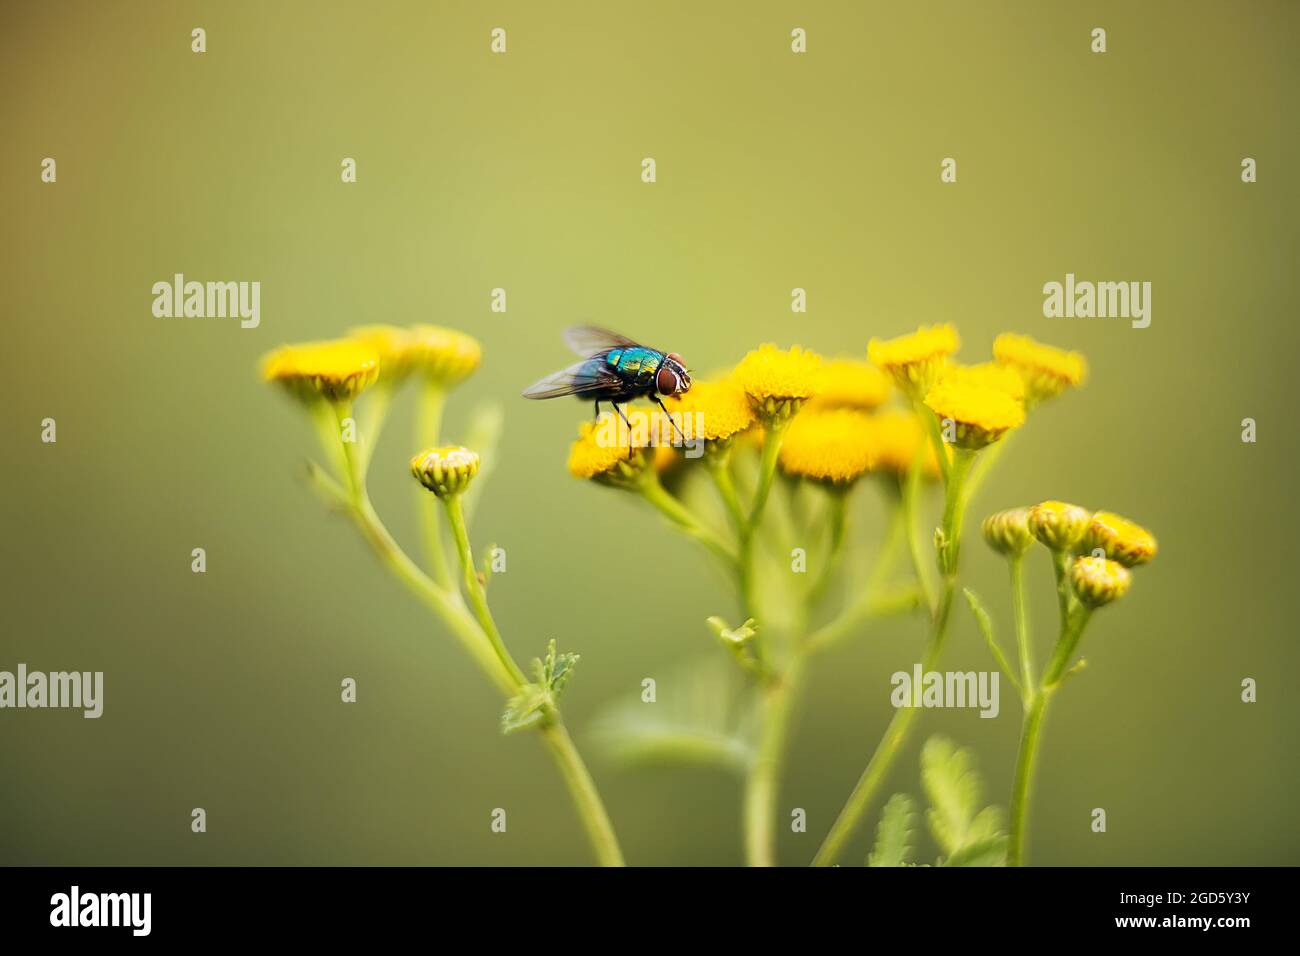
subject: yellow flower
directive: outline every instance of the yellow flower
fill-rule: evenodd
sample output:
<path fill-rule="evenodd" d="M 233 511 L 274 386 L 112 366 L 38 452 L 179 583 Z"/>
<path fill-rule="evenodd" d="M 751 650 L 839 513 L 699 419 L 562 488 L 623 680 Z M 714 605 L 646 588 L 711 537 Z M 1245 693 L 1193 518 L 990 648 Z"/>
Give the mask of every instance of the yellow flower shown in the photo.
<path fill-rule="evenodd" d="M 348 332 L 351 338 L 374 349 L 380 358 L 381 378 L 396 382 L 405 378 L 411 370 L 411 346 L 412 336 L 410 330 L 397 326 L 381 324 L 373 324 L 355 327 Z"/>
<path fill-rule="evenodd" d="M 844 483 L 854 480 L 869 470 L 872 464 L 871 427 L 869 417 L 864 413 L 849 409 L 822 411 L 809 410 L 795 417 L 786 432 L 779 456 L 780 467 L 788 474 L 828 483 Z"/>
<path fill-rule="evenodd" d="M 1050 549 L 1057 551 L 1070 550 L 1082 540 L 1091 519 L 1091 513 L 1083 507 L 1056 500 L 1049 500 L 1033 506 L 1029 514 L 1029 527 L 1036 538 Z"/>
<path fill-rule="evenodd" d="M 583 422 L 580 426 L 579 437 L 571 447 L 568 463 L 570 473 L 576 478 L 593 480 L 622 487 L 631 487 L 643 476 L 650 460 L 645 450 L 650 446 L 654 415 L 645 408 L 624 408 L 632 427 L 631 431 L 617 414 L 605 412 L 594 422 Z"/>
<path fill-rule="evenodd" d="M 476 452 L 461 446 L 445 446 L 424 450 L 411 459 L 411 472 L 421 484 L 440 498 L 445 498 L 462 493 L 479 470 L 480 458 Z"/>
<path fill-rule="evenodd" d="M 873 468 L 882 471 L 890 471 L 904 477 L 910 470 L 917 455 L 924 455 L 922 474 L 929 478 L 937 478 L 940 472 L 939 463 L 933 444 L 925 433 L 924 427 L 915 414 L 899 410 L 891 409 L 875 413 L 870 417 L 871 441 L 873 456 Z"/>
<path fill-rule="evenodd" d="M 822 363 L 821 356 L 795 345 L 788 350 L 782 350 L 771 344 L 764 344 L 744 357 L 732 373 L 732 381 L 748 395 L 757 415 L 766 421 L 782 421 L 796 413 L 803 402 L 815 393 L 816 380 Z"/>
<path fill-rule="evenodd" d="M 1031 405 L 1057 395 L 1067 387 L 1078 387 L 1084 382 L 1087 373 L 1086 360 L 1082 354 L 1039 343 L 1027 336 L 1003 333 L 994 341 L 993 352 L 996 362 L 1015 370 L 1023 378 L 1027 392 L 1027 402 Z"/>
<path fill-rule="evenodd" d="M 264 380 L 282 383 L 294 395 L 307 401 L 322 397 L 330 401 L 349 401 L 375 381 L 380 370 L 380 356 L 370 345 L 352 340 L 341 339 L 284 346 L 264 357 L 262 367 Z"/>
<path fill-rule="evenodd" d="M 1000 553 L 1014 556 L 1023 554 L 1034 541 L 1034 536 L 1030 529 L 1028 520 L 1030 509 L 1021 507 L 995 513 L 985 518 L 982 527 L 984 537 L 989 546 Z"/>
<path fill-rule="evenodd" d="M 679 420 L 679 426 L 689 438 L 701 437 L 710 442 L 724 441 L 749 428 L 755 421 L 755 413 L 747 394 L 733 382 L 725 380 L 716 382 L 696 381 L 688 391 L 666 400 L 665 404 L 671 415 Z"/>
<path fill-rule="evenodd" d="M 682 455 L 678 454 L 676 449 L 671 444 L 658 444 L 654 446 L 652 464 L 657 473 L 663 475 L 672 471 L 684 460 Z"/>
<path fill-rule="evenodd" d="M 959 348 L 959 339 L 955 328 L 948 324 L 917 328 L 915 332 L 889 340 L 871 339 L 868 345 L 868 355 L 872 362 L 892 376 L 901 389 L 913 398 L 923 397 L 933 385 L 939 374 L 946 366 L 948 357 Z"/>
<path fill-rule="evenodd" d="M 1008 367 L 991 363 L 982 363 L 974 365 L 950 365 L 939 376 L 938 383 L 949 382 L 996 389 L 1004 392 L 1018 402 L 1023 402 L 1026 396 L 1025 383 L 1019 373 Z"/>
<path fill-rule="evenodd" d="M 407 355 L 413 369 L 421 371 L 430 382 L 446 387 L 457 384 L 478 368 L 482 357 L 482 349 L 477 340 L 459 331 L 431 325 L 417 325 L 411 328 L 407 348 Z"/>
<path fill-rule="evenodd" d="M 1089 607 L 1096 608 L 1112 602 L 1125 594 L 1131 582 L 1131 574 L 1123 565 L 1109 559 L 1089 556 L 1078 556 L 1070 568 L 1070 577 L 1074 590 L 1080 601 Z"/>
<path fill-rule="evenodd" d="M 1098 548 L 1109 558 L 1129 568 L 1149 562 L 1156 555 L 1157 545 L 1154 536 L 1144 528 L 1129 520 L 1111 512 L 1097 512 L 1092 517 L 1084 537 L 1083 550 L 1090 552 Z"/>
<path fill-rule="evenodd" d="M 815 384 L 815 395 L 808 404 L 810 409 L 852 408 L 871 411 L 884 403 L 889 396 L 891 382 L 878 368 L 866 362 L 848 358 L 838 358 L 825 363 L 818 374 Z"/>
<path fill-rule="evenodd" d="M 972 383 L 949 380 L 938 382 L 925 396 L 925 403 L 945 425 L 949 420 L 955 424 L 955 445 L 968 449 L 978 449 L 998 440 L 1009 430 L 1022 424 L 1025 416 L 1023 404 L 1000 389 Z"/>

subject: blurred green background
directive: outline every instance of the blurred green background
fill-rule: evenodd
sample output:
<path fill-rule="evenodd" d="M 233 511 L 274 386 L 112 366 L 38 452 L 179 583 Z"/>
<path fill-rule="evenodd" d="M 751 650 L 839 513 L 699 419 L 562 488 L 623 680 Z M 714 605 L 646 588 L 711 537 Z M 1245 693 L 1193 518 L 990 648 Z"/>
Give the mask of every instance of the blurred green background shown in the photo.
<path fill-rule="evenodd" d="M 560 328 L 591 320 L 683 353 L 697 370 L 729 364 L 763 340 L 862 355 L 870 337 L 953 320 L 973 362 L 1007 329 L 1086 352 L 1093 371 L 1087 387 L 1044 408 L 1016 440 L 970 514 L 1056 496 L 1127 513 L 1156 531 L 1162 551 L 1120 606 L 1102 613 L 1085 641 L 1091 668 L 1060 696 L 1046 731 L 1030 857 L 1039 864 L 1297 864 L 1296 669 L 1294 357 L 1300 7 L 1290 3 L 893 4 L 665 3 L 11 3 L 2 12 L 5 404 L 1 666 L 106 671 L 105 716 L 94 722 L 68 711 L 0 712 L 0 861 L 12 864 L 586 864 L 591 855 L 554 769 L 535 738 L 498 734 L 499 699 L 459 650 L 300 482 L 302 459 L 317 454 L 306 418 L 256 376 L 259 355 L 285 341 L 336 334 L 359 322 L 442 322 L 479 337 L 486 359 L 448 411 L 453 437 L 478 400 L 505 402 L 505 440 L 472 537 L 509 553 L 491 596 L 511 649 L 529 659 L 552 637 L 584 656 L 564 703 L 633 864 L 739 864 L 739 782 L 709 769 L 618 771 L 592 748 L 591 720 L 652 676 L 668 701 L 683 667 L 719 654 L 702 620 L 737 608 L 705 556 L 630 497 L 571 480 L 563 462 L 583 406 L 518 399 L 522 387 L 567 361 Z M 808 834 L 781 833 L 783 862 L 808 861 L 890 717 L 888 674 L 919 659 L 921 624 L 902 619 L 853 639 L 816 663 L 780 803 L 808 810 Z M 930 711 L 886 789 L 918 792 L 916 754 L 936 730 L 977 749 L 993 801 L 1008 803 L 1019 710 L 1005 687 L 1000 718 Z M 154 319 L 150 286 L 178 272 L 200 280 L 261 280 L 262 326 L 242 331 L 233 320 Z M 1153 324 L 1041 317 L 1043 282 L 1081 278 L 1153 282 Z M 413 545 L 408 401 L 394 413 L 371 476 L 375 503 L 402 540 Z M 1009 616 L 1002 564 L 972 540 L 964 570 L 1006 632 Z M 969 616 L 959 607 L 945 668 L 991 666 Z M 1029 570 L 1035 619 L 1052 614 L 1049 562 L 1041 553 Z M 878 512 L 863 504 L 853 543 L 859 558 L 879 536 Z M 957 158 L 958 184 L 940 185 L 939 161 Z M 508 29 L 508 54 L 488 53 L 494 26 Z M 509 313 L 489 312 L 491 288 L 508 289 Z M 808 314 L 790 314 L 792 287 L 808 289 Z M 359 703 L 338 702 L 344 676 L 358 679 Z M 1092 27 L 1107 28 L 1109 53 L 1089 52 Z M 357 158 L 359 183 L 339 182 L 342 157 Z M 1259 703 L 1239 702 L 1241 678 L 1258 680 Z M 1109 832 L 1089 832 L 1091 808 L 1107 808 Z M 208 833 L 190 833 L 190 808 L 207 809 Z M 43 417 L 58 419 L 57 445 L 38 440 Z M 1259 161 L 1259 183 L 1240 182 L 1242 157 Z M 191 548 L 207 548 L 208 573 L 190 573 Z M 57 158 L 58 184 L 39 182 L 43 157 Z M 789 52 L 793 27 L 808 30 L 808 54 Z M 508 809 L 508 833 L 489 832 L 492 808 Z M 190 29 L 206 28 L 208 53 L 190 53 Z M 658 183 L 639 181 L 643 156 L 658 160 Z M 1245 416 L 1258 420 L 1258 444 L 1240 442 Z M 864 831 L 843 862 L 862 862 Z"/>

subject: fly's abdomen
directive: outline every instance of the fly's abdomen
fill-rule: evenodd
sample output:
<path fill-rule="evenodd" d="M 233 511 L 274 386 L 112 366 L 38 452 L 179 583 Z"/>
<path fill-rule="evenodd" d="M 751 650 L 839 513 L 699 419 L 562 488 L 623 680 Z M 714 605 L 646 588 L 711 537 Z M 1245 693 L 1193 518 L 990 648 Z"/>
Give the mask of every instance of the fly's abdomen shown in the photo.
<path fill-rule="evenodd" d="M 624 381 L 633 387 L 642 388 L 650 387 L 654 381 L 655 374 L 663 360 L 663 354 L 653 349 L 642 347 L 632 347 L 623 349 L 615 349 L 608 353 L 606 359 Z"/>

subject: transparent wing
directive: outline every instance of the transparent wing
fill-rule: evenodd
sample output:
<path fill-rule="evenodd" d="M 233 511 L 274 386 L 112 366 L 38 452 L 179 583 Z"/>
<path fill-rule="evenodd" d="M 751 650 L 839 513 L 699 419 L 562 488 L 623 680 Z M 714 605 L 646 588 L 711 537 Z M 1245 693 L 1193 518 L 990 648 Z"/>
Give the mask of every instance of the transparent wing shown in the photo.
<path fill-rule="evenodd" d="M 563 337 L 569 348 L 579 355 L 589 357 L 616 348 L 636 347 L 638 343 L 607 329 L 593 326 L 572 326 L 564 330 Z"/>
<path fill-rule="evenodd" d="M 570 395 L 581 396 L 595 396 L 611 390 L 620 391 L 623 383 L 611 368 L 598 361 L 586 360 L 548 376 L 535 383 L 522 393 L 524 397 L 532 399 L 545 399 Z"/>

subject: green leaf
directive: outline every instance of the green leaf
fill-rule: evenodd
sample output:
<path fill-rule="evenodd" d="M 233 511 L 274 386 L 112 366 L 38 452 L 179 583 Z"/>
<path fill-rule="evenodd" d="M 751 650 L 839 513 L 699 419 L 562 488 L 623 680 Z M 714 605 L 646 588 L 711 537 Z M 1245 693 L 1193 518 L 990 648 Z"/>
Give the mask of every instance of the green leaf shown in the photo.
<path fill-rule="evenodd" d="M 963 593 L 982 634 L 990 645 L 996 645 L 990 616 L 976 593 L 971 588 L 963 588 Z"/>
<path fill-rule="evenodd" d="M 1021 684 L 1015 675 L 1016 673 L 994 636 L 991 619 L 979 598 L 974 591 L 964 587 L 963 592 L 972 613 L 991 653 L 1002 671 L 1017 691 L 1021 691 Z"/>
<path fill-rule="evenodd" d="M 547 655 L 544 661 L 534 659 L 533 668 L 539 684 L 548 691 L 553 702 L 558 700 L 576 665 L 580 659 L 579 655 L 572 653 L 557 654 L 556 643 L 553 639 L 548 642 Z"/>
<path fill-rule="evenodd" d="M 545 718 L 545 706 L 550 702 L 550 696 L 544 687 L 533 683 L 524 684 L 520 692 L 509 700 L 501 718 L 501 729 L 503 733 L 508 734 L 537 725 Z"/>
<path fill-rule="evenodd" d="M 969 845 L 996 836 L 1001 828 L 1001 810 L 995 807 L 980 809 L 983 797 L 981 780 L 975 768 L 973 752 L 966 748 L 956 748 L 952 742 L 940 736 L 928 739 L 922 751 L 922 783 L 930 805 L 927 815 L 927 822 L 933 836 L 945 854 L 951 856 Z"/>
<path fill-rule="evenodd" d="M 706 622 L 733 656 L 736 661 L 744 670 L 763 676 L 763 670 L 752 645 L 758 629 L 754 619 L 750 618 L 734 629 L 729 627 L 724 619 L 711 615 Z"/>
<path fill-rule="evenodd" d="M 949 867 L 991 867 L 1004 866 L 1006 861 L 1008 838 L 1004 835 L 996 835 L 972 842 L 952 854 L 942 865 Z"/>
<path fill-rule="evenodd" d="M 556 643 L 553 639 L 548 642 L 546 659 L 533 659 L 532 666 L 536 680 L 524 685 L 518 694 L 509 700 L 501 718 L 501 730 L 506 734 L 537 725 L 547 717 L 546 711 L 557 703 L 580 658 L 576 653 L 557 653 Z"/>
<path fill-rule="evenodd" d="M 754 619 L 750 618 L 736 628 L 730 628 L 722 618 L 715 616 L 708 617 L 706 621 L 724 643 L 735 645 L 743 645 L 750 641 L 757 633 L 757 629 Z"/>
<path fill-rule="evenodd" d="M 901 867 L 909 864 L 912 851 L 911 843 L 915 827 L 915 806 L 911 798 L 905 794 L 899 793 L 893 795 L 883 809 L 877 830 L 875 845 L 867 860 L 867 867 Z"/>

